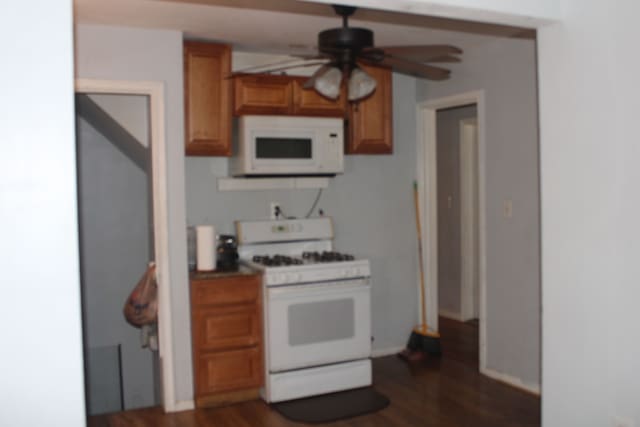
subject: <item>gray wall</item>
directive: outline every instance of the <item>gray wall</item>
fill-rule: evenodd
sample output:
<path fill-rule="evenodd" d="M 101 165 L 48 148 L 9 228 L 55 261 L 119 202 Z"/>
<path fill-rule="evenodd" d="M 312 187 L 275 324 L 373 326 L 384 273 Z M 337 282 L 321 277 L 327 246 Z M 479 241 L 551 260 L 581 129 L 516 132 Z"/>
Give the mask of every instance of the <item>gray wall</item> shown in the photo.
<path fill-rule="evenodd" d="M 184 184 L 184 151 L 182 55 L 182 34 L 176 31 L 150 30 L 92 25 L 78 25 L 76 29 L 76 77 L 101 79 L 159 81 L 164 84 L 164 99 L 168 192 L 169 242 L 170 272 L 169 283 L 171 296 L 172 332 L 174 356 L 175 391 L 177 401 L 190 401 L 193 395 L 191 357 L 190 318 L 186 247 Z"/>
<path fill-rule="evenodd" d="M 422 82 L 418 84 L 419 100 L 433 99 L 474 90 L 485 89 L 486 125 L 486 185 L 485 189 L 486 247 L 486 288 L 487 365 L 489 369 L 520 379 L 526 384 L 536 386 L 540 381 L 540 255 L 539 186 L 535 41 L 513 39 L 505 40 L 497 39 L 492 43 L 486 43 L 463 55 L 463 62 L 453 68 L 452 78 L 444 82 Z M 502 216 L 503 201 L 508 198 L 513 200 L 513 217 L 508 219 Z"/>
<path fill-rule="evenodd" d="M 467 106 L 437 111 L 437 192 L 438 214 L 438 309 L 446 314 L 461 315 L 461 224 L 460 181 L 460 120 L 476 117 L 477 113 L 475 106 Z"/>
<path fill-rule="evenodd" d="M 153 258 L 150 248 L 152 225 L 150 221 L 149 178 L 146 171 L 139 168 L 107 139 L 83 119 L 79 117 L 77 128 L 79 175 L 79 196 L 84 333 L 86 350 L 121 344 L 124 410 L 155 405 L 154 388 L 153 355 L 150 350 L 141 348 L 140 330 L 127 324 L 122 313 L 123 304 L 145 269 L 147 262 Z M 90 415 L 109 411 L 98 397 L 90 395 Z M 109 378 L 90 376 L 89 383 L 109 381 Z M 147 123 L 144 119 L 145 103 L 136 103 L 138 107 L 143 109 L 142 122 Z M 103 363 L 88 357 L 88 363 Z M 101 369 L 93 369 L 94 373 L 100 374 Z M 89 356 L 95 352 L 86 352 L 84 356 Z M 118 95 L 103 95 L 113 97 Z"/>
<path fill-rule="evenodd" d="M 417 321 L 417 246 L 412 193 L 416 164 L 416 112 L 415 105 L 416 79 L 393 75 L 394 154 L 389 156 L 345 156 L 345 173 L 331 180 L 328 188 L 324 190 L 318 206 L 335 220 L 336 248 L 371 259 L 373 286 L 372 296 L 373 350 L 395 349 L 404 346 L 411 329 Z M 186 161 L 187 215 L 189 224 L 214 224 L 220 232 L 234 232 L 233 220 L 268 218 L 269 201 L 279 201 L 288 215 L 305 216 L 318 191 L 308 190 L 253 192 L 217 192 L 216 177 L 227 175 L 227 159 L 187 157 Z"/>

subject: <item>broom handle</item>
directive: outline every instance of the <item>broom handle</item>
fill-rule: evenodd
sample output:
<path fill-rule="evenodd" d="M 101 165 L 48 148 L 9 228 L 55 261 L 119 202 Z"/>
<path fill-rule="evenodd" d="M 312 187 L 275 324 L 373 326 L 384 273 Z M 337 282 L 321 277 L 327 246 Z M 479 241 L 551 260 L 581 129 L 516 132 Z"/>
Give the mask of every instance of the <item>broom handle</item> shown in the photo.
<path fill-rule="evenodd" d="M 416 218 L 416 223 L 418 238 L 418 249 L 420 273 L 420 285 L 421 319 L 421 327 L 424 327 L 426 333 L 427 325 L 426 319 L 425 298 L 425 284 L 424 277 L 423 258 L 422 239 L 419 203 L 419 199 L 417 182 L 414 180 L 414 198 Z"/>

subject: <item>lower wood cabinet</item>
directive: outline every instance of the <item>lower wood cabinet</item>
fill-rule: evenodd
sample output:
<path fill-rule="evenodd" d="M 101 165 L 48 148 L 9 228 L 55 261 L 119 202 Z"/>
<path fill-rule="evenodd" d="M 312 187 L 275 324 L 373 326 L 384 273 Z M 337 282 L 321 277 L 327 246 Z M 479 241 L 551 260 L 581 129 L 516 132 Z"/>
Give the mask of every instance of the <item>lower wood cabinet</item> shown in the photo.
<path fill-rule="evenodd" d="M 258 390 L 263 384 L 263 354 L 261 276 L 256 274 L 242 274 L 221 274 L 218 278 L 214 273 L 205 278 L 195 275 L 191 280 L 192 333 L 195 398 L 197 407 L 217 405 L 258 398 Z"/>

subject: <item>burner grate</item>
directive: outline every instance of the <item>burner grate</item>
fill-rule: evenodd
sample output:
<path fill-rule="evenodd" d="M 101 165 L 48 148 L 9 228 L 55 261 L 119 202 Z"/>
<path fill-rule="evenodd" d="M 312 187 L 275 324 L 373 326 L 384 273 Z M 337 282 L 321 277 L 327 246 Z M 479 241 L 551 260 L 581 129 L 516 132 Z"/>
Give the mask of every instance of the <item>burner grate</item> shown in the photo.
<path fill-rule="evenodd" d="M 330 263 L 337 262 L 352 261 L 356 258 L 352 255 L 333 251 L 325 251 L 321 252 L 303 252 L 301 257 L 277 254 L 275 255 L 256 255 L 252 257 L 252 262 L 262 265 L 272 267 L 287 266 L 307 264 Z"/>

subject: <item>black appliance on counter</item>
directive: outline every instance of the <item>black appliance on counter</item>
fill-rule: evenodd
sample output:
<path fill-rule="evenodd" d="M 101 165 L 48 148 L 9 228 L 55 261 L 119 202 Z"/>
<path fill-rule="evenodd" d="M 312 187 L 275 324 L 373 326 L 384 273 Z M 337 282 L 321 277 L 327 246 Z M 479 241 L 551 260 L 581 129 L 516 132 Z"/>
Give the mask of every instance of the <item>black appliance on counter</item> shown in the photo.
<path fill-rule="evenodd" d="M 235 271 L 238 267 L 238 260 L 237 241 L 235 235 L 219 235 L 218 238 L 217 254 L 216 259 L 216 269 L 223 271 Z"/>

